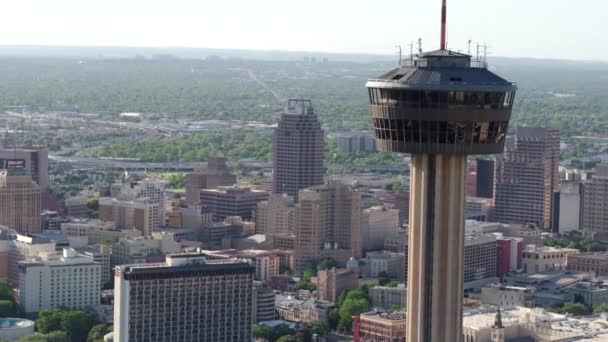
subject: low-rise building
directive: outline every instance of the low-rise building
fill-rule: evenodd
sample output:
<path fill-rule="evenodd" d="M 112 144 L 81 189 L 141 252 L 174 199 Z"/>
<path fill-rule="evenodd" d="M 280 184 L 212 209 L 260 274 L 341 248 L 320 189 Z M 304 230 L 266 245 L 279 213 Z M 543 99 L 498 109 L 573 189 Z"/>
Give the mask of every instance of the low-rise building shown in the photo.
<path fill-rule="evenodd" d="M 566 267 L 568 254 L 578 254 L 580 250 L 570 248 L 540 247 L 533 245 L 527 245 L 522 254 L 522 259 L 524 272 L 533 273 L 545 272 L 557 269 L 563 269 Z"/>
<path fill-rule="evenodd" d="M 405 284 L 399 284 L 395 287 L 383 286 L 374 286 L 369 289 L 369 294 L 371 301 L 371 306 L 376 307 L 387 309 L 394 307 L 397 307 L 401 309 L 405 309 L 407 302 L 407 289 Z"/>
<path fill-rule="evenodd" d="M 331 303 L 319 301 L 313 298 L 311 298 L 304 300 L 296 299 L 291 297 L 277 296 L 275 302 L 276 311 L 279 318 L 287 321 L 311 324 L 315 321 L 321 320 L 322 321 L 327 321 L 329 312 L 333 305 Z"/>
<path fill-rule="evenodd" d="M 466 309 L 463 316 L 463 340 L 467 342 L 472 341 L 576 341 L 599 342 L 608 340 L 608 330 L 606 321 L 602 319 L 598 321 L 594 320 L 581 319 L 548 312 L 539 308 L 526 308 L 520 307 L 509 309 L 502 309 L 499 313 L 495 307 L 482 307 L 475 309 Z M 502 339 L 492 339 L 493 332 L 501 332 Z"/>
<path fill-rule="evenodd" d="M 403 271 L 405 267 L 406 257 L 405 253 L 397 253 L 380 251 L 382 252 L 368 252 L 364 261 L 365 265 L 363 269 L 364 277 L 367 278 L 380 278 L 381 273 L 386 273 L 392 278 L 403 282 L 404 273 Z"/>
<path fill-rule="evenodd" d="M 491 284 L 482 288 L 481 297 L 482 303 L 488 305 L 495 305 L 504 308 L 510 308 L 519 306 L 528 307 L 534 307 L 535 305 L 534 301 L 533 288 L 518 286 L 510 286 L 499 284 Z"/>
<path fill-rule="evenodd" d="M 355 333 L 355 341 L 368 342 L 383 342 L 387 341 L 394 342 L 406 342 L 406 320 L 404 312 L 386 313 L 370 312 L 361 314 L 360 316 L 353 319 L 353 330 Z"/>
<path fill-rule="evenodd" d="M 608 276 L 608 253 L 582 253 L 578 254 L 567 254 L 567 269 L 576 271 L 585 272 L 593 272 L 597 276 Z"/>
<path fill-rule="evenodd" d="M 358 286 L 358 277 L 359 279 L 358 269 L 346 268 L 339 268 L 341 269 L 332 268 L 332 269 L 319 271 L 317 275 L 317 286 L 318 296 L 320 300 L 329 302 L 335 304 L 342 291 L 354 289 Z"/>
<path fill-rule="evenodd" d="M 93 260 L 93 258 L 79 254 L 74 249 L 64 249 L 62 257 L 50 253 L 44 254 L 41 261 L 21 261 L 18 265 L 19 272 L 18 303 L 22 311 L 28 314 L 35 313 L 43 309 L 56 308 L 82 309 L 100 304 L 101 279 L 101 265 Z"/>
<path fill-rule="evenodd" d="M 97 220 L 75 220 L 61 223 L 61 232 L 69 236 L 84 237 L 88 237 L 88 244 L 97 244 L 103 241 L 116 240 L 123 238 L 134 238 L 142 235 L 141 231 L 137 229 L 117 229 L 115 224 L 112 222 Z"/>
<path fill-rule="evenodd" d="M 66 211 L 68 217 L 83 218 L 88 217 L 88 213 L 89 209 L 87 205 L 89 200 L 87 196 L 76 196 L 65 199 L 65 203 Z"/>
<path fill-rule="evenodd" d="M 123 238 L 112 246 L 112 265 L 137 264 L 145 263 L 162 262 L 167 254 L 178 253 L 181 249 L 180 244 L 175 241 L 173 234 L 167 233 L 154 233 L 149 237 Z"/>
<path fill-rule="evenodd" d="M 590 307 L 592 307 L 597 304 L 608 303 L 608 286 L 600 282 L 583 281 L 578 283 L 569 289 L 574 298 L 574 296 L 580 296 L 583 300 L 584 303 Z"/>

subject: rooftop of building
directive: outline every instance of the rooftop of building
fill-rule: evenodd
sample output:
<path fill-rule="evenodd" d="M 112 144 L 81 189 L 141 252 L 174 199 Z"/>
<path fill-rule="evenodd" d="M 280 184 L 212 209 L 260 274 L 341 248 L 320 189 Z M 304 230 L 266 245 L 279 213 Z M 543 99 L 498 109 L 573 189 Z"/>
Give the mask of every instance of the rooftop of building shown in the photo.
<path fill-rule="evenodd" d="M 571 248 L 565 248 L 549 246 L 526 245 L 524 251 L 524 252 L 529 253 L 555 253 L 560 252 L 573 253 L 577 253 L 581 252 L 577 249 Z"/>
<path fill-rule="evenodd" d="M 239 270 L 248 273 L 253 273 L 253 267 L 245 260 L 233 258 L 227 259 L 218 259 L 208 260 L 203 254 L 197 253 L 180 253 L 176 254 L 170 254 L 166 256 L 166 261 L 162 263 L 134 264 L 116 266 L 116 270 L 125 275 L 152 275 L 156 274 L 160 275 L 179 274 L 184 274 L 181 272 L 194 271 L 224 271 Z"/>
<path fill-rule="evenodd" d="M 608 261 L 608 252 L 603 252 L 601 253 L 581 253 L 568 255 L 569 260 L 570 259 L 574 259 L 578 258 L 583 259 L 597 260 L 602 261 Z"/>
<path fill-rule="evenodd" d="M 405 321 L 406 312 L 400 311 L 389 313 L 381 311 L 374 311 L 376 310 L 364 313 L 363 312 L 360 316 L 361 319 L 374 320 L 387 321 L 391 322 L 400 321 Z"/>
<path fill-rule="evenodd" d="M 608 340 L 608 326 L 607 315 L 582 317 L 578 318 L 549 312 L 539 308 L 532 308 L 516 307 L 507 309 L 501 308 L 501 313 L 502 323 L 504 327 L 527 324 L 533 325 L 546 328 L 548 330 L 543 330 L 543 334 L 553 334 L 557 335 L 561 334 L 561 340 L 582 341 L 604 341 Z M 497 308 L 485 306 L 475 309 L 464 309 L 463 326 L 467 329 L 479 330 L 491 328 L 495 322 Z"/>

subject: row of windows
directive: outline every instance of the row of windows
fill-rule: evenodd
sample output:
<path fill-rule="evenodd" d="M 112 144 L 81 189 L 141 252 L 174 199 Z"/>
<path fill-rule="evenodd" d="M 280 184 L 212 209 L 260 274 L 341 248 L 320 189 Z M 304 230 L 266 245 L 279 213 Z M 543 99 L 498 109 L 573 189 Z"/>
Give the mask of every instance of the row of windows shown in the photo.
<path fill-rule="evenodd" d="M 489 109 L 494 110 L 511 108 L 515 93 L 513 92 L 485 92 L 443 91 L 396 90 L 392 89 L 387 89 L 369 88 L 369 95 L 370 103 L 374 105 L 385 105 L 398 106 L 404 108 L 466 109 Z"/>
<path fill-rule="evenodd" d="M 414 143 L 462 144 L 495 144 L 503 141 L 507 128 L 508 122 L 479 122 L 475 121 L 457 122 L 433 121 L 402 120 L 394 119 L 384 119 L 374 118 L 375 135 L 377 139 Z"/>

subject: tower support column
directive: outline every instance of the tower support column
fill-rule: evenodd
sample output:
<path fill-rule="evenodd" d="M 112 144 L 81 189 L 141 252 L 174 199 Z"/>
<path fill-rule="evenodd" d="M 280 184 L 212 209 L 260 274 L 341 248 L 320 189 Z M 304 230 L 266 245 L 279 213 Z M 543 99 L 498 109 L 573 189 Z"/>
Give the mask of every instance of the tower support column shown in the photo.
<path fill-rule="evenodd" d="M 413 154 L 411 163 L 408 256 L 407 342 L 429 342 L 462 341 L 462 311 L 464 270 L 464 255 L 463 251 L 465 226 L 464 217 L 466 154 Z"/>

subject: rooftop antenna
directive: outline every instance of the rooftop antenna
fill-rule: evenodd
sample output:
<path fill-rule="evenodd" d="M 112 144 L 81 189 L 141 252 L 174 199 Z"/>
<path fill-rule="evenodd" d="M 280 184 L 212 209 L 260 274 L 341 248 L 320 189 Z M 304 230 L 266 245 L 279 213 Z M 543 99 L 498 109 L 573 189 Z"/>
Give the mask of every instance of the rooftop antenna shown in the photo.
<path fill-rule="evenodd" d="M 446 48 L 446 30 L 447 12 L 447 8 L 446 1 L 448 0 L 442 0 L 441 22 L 441 50 L 445 50 Z"/>
<path fill-rule="evenodd" d="M 413 65 L 413 52 L 414 42 L 412 41 L 407 45 L 409 45 L 410 51 L 410 66 Z"/>
<path fill-rule="evenodd" d="M 399 59 L 398 60 L 398 65 L 401 66 L 402 62 L 402 49 L 401 45 L 397 45 L 396 47 L 398 50 Z"/>

